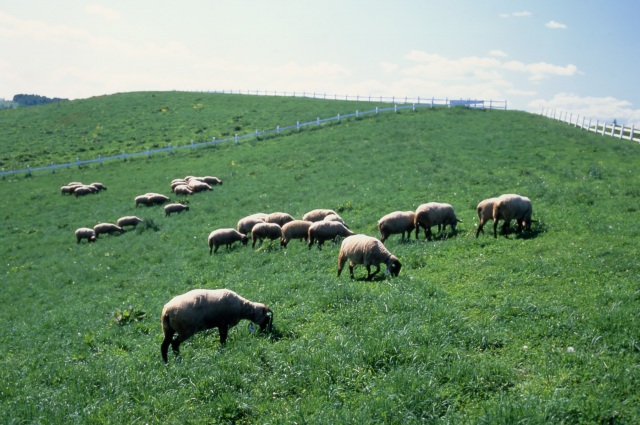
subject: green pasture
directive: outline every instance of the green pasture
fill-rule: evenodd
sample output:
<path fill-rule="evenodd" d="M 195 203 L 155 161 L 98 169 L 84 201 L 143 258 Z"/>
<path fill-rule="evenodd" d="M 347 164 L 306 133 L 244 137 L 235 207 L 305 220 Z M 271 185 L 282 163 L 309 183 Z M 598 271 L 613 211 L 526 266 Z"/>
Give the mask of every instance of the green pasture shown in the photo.
<path fill-rule="evenodd" d="M 435 108 L 367 116 L 269 138 L 93 165 L 5 177 L 0 183 L 0 270 L 3 307 L 0 311 L 0 407 L 2 423 L 144 423 L 325 424 L 348 423 L 481 423 L 485 424 L 640 423 L 640 179 L 640 146 L 632 142 L 597 135 L 525 112 Z M 141 93 L 117 95 L 0 112 L 1 125 L 10 133 L 0 144 L 3 166 L 23 164 L 27 154 L 33 166 L 82 153 L 91 156 L 202 137 L 252 131 L 353 111 L 355 102 L 185 93 Z M 399 277 L 365 281 L 362 265 L 355 268 L 356 280 L 336 276 L 339 246 L 327 242 L 321 250 L 293 240 L 286 249 L 268 241 L 255 249 L 238 245 L 210 256 L 206 237 L 215 228 L 234 227 L 239 219 L 255 212 L 287 212 L 298 218 L 315 207 L 336 209 L 355 232 L 378 236 L 377 219 L 394 210 L 411 210 L 428 201 L 452 203 L 461 221 L 455 234 L 448 231 L 430 241 L 393 235 L 385 245 L 404 264 Z M 231 331 L 226 347 L 220 348 L 217 330 L 200 333 L 183 344 L 178 359 L 171 352 L 166 366 L 160 356 L 162 306 L 173 297 L 194 288 L 229 288 L 254 301 L 265 302 L 274 312 L 274 331 L 269 334 L 252 333 L 244 321 Z M 504 193 L 519 193 L 533 199 L 533 232 L 494 239 L 490 222 L 476 240 L 477 202 Z M 188 175 L 214 175 L 225 181 L 223 185 L 187 198 L 191 210 L 165 218 L 162 207 L 135 207 L 133 197 L 148 192 L 170 193 L 170 180 Z M 147 222 L 119 236 L 103 235 L 93 244 L 75 242 L 74 229 L 135 214 Z M 109 190 L 80 198 L 60 195 L 59 187 L 70 181 L 103 182 Z M 96 141 L 86 125 L 74 124 L 73 116 L 94 128 L 105 121 Z M 35 137 L 47 127 L 52 129 L 48 139 Z M 377 105 L 355 104 L 364 111 Z M 81 126 L 87 138 L 77 138 Z"/>

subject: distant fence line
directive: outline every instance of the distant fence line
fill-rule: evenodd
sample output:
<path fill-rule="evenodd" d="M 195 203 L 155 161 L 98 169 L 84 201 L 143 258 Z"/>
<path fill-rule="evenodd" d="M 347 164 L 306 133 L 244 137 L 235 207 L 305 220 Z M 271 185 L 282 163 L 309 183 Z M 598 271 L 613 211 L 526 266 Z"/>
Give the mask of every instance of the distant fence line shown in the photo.
<path fill-rule="evenodd" d="M 561 111 L 557 112 L 553 109 L 542 109 L 541 115 L 554 120 L 560 121 L 579 128 L 599 134 L 633 141 L 640 142 L 640 137 L 633 124 L 629 127 L 622 125 L 618 125 L 615 121 L 609 124 L 605 121 L 594 120 L 583 116 L 576 115 L 575 120 L 573 118 L 573 114 L 566 111 Z"/>
<path fill-rule="evenodd" d="M 353 113 L 335 116 L 302 123 L 298 121 L 295 124 L 283 127 L 279 126 L 273 129 L 261 131 L 257 130 L 253 133 L 242 135 L 235 134 L 235 136 L 223 139 L 214 138 L 209 141 L 196 143 L 192 140 L 189 144 L 176 146 L 169 144 L 166 148 L 148 149 L 139 152 L 129 153 L 123 152 L 117 155 L 105 157 L 99 155 L 97 159 L 81 160 L 77 157 L 76 161 L 59 164 L 50 163 L 46 166 L 32 168 L 28 164 L 26 169 L 6 171 L 3 167 L 0 172 L 3 181 L 7 175 L 24 174 L 30 175 L 34 172 L 50 170 L 54 174 L 56 169 L 97 163 L 101 164 L 106 161 L 119 160 L 123 161 L 129 158 L 145 156 L 149 158 L 154 154 L 165 152 L 171 153 L 176 150 L 187 149 L 194 149 L 207 146 L 215 146 L 219 144 L 233 142 L 237 145 L 241 140 L 250 139 L 259 139 L 268 135 L 280 136 L 283 132 L 292 131 L 300 131 L 303 127 L 314 126 L 319 126 L 324 123 L 333 122 L 340 122 L 345 119 L 354 118 L 386 112 L 396 112 L 409 109 L 414 111 L 420 108 L 433 108 L 437 106 L 453 107 L 458 106 L 477 109 L 490 109 L 507 110 L 507 100 L 488 100 L 490 101 L 471 99 L 464 100 L 444 99 L 427 99 L 415 98 L 421 102 L 401 105 L 396 101 L 393 107 L 383 108 L 377 107 L 371 110 L 363 111 L 357 110 Z M 386 103 L 386 98 L 380 97 L 382 103 Z M 216 93 L 232 93 L 229 91 Z M 310 96 L 303 92 L 304 97 Z M 239 95 L 241 92 L 232 92 Z M 376 98 L 370 101 L 378 101 Z M 407 101 L 411 99 L 403 98 Z"/>

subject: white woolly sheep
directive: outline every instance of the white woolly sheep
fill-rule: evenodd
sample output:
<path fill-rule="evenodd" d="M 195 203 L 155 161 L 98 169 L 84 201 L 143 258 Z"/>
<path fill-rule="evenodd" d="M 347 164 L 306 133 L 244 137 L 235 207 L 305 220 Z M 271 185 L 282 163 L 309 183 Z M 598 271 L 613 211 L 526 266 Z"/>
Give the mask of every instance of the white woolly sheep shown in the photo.
<path fill-rule="evenodd" d="M 391 254 L 380 240 L 369 236 L 359 234 L 345 238 L 342 242 L 338 259 L 338 270 L 337 274 L 338 278 L 347 260 L 349 260 L 349 265 L 350 277 L 354 279 L 353 268 L 358 264 L 363 264 L 367 270 L 367 280 L 371 280 L 380 270 L 380 264 L 386 264 L 386 273 L 393 276 L 398 276 L 402 266 L 398 258 Z M 376 266 L 376 271 L 371 274 L 371 266 Z"/>
<path fill-rule="evenodd" d="M 75 188 L 73 192 L 76 197 L 83 196 L 93 193 L 96 193 L 97 190 L 87 185 L 83 185 L 85 186 L 79 186 Z"/>
<path fill-rule="evenodd" d="M 170 198 L 164 195 L 156 193 L 149 193 L 151 194 L 147 194 L 149 201 L 150 205 L 161 205 L 165 203 L 170 201 Z"/>
<path fill-rule="evenodd" d="M 99 182 L 93 182 L 95 183 L 91 183 L 90 186 L 96 187 L 98 191 L 107 190 L 107 187 L 103 184 Z"/>
<path fill-rule="evenodd" d="M 486 222 L 493 219 L 493 207 L 498 198 L 497 197 L 493 197 L 481 201 L 476 208 L 479 221 L 479 225 L 475 237 L 477 238 L 480 232 L 484 233 L 483 228 Z"/>
<path fill-rule="evenodd" d="M 87 239 L 88 243 L 94 242 L 96 240 L 97 236 L 96 232 L 93 229 L 85 227 L 80 227 L 82 228 L 78 228 L 75 232 L 75 235 L 77 239 L 77 243 L 79 244 L 80 243 L 82 239 Z"/>
<path fill-rule="evenodd" d="M 519 225 L 517 231 L 521 232 L 524 227 L 527 231 L 531 231 L 532 215 L 532 201 L 527 197 L 514 194 L 503 194 L 495 202 L 493 207 L 494 233 L 494 238 L 497 238 L 497 228 L 499 220 L 504 220 L 502 229 L 505 237 L 508 235 L 509 228 L 511 220 L 515 219 Z"/>
<path fill-rule="evenodd" d="M 188 187 L 188 182 L 187 182 L 184 180 L 174 180 L 170 185 L 172 193 L 173 192 L 175 192 L 176 187 L 180 186 L 184 186 L 183 185 Z"/>
<path fill-rule="evenodd" d="M 184 184 L 176 186 L 173 190 L 173 192 L 178 195 L 189 195 L 193 194 L 193 192 L 189 186 Z"/>
<path fill-rule="evenodd" d="M 395 211 L 384 216 L 378 220 L 378 229 L 381 235 L 381 242 L 384 243 L 389 236 L 393 234 L 401 234 L 401 239 L 405 239 L 405 233 L 407 233 L 407 239 L 409 239 L 413 230 L 415 229 L 415 213 L 412 211 Z"/>
<path fill-rule="evenodd" d="M 243 245 L 247 245 L 248 241 L 248 237 L 244 234 L 239 232 L 232 228 L 223 228 L 212 231 L 209 235 L 208 240 L 208 245 L 210 249 L 210 254 L 217 252 L 220 245 L 226 245 L 228 251 L 234 242 L 240 241 Z"/>
<path fill-rule="evenodd" d="M 322 220 L 327 216 L 331 214 L 337 214 L 336 212 L 330 209 L 314 209 L 304 214 L 302 219 L 306 221 L 316 222 Z"/>
<path fill-rule="evenodd" d="M 308 247 L 311 248 L 316 240 L 318 243 L 318 248 L 320 249 L 324 242 L 328 240 L 335 240 L 338 236 L 345 237 L 354 235 L 355 233 L 350 230 L 340 223 L 335 221 L 326 221 L 322 220 L 314 223 L 309 227 L 308 234 Z"/>
<path fill-rule="evenodd" d="M 265 304 L 250 301 L 227 289 L 208 290 L 204 289 L 195 289 L 173 298 L 163 308 L 161 318 L 164 337 L 161 348 L 162 361 L 167 362 L 168 347 L 171 345 L 175 355 L 179 355 L 179 347 L 181 343 L 196 333 L 207 329 L 218 328 L 220 337 L 220 343 L 225 346 L 229 329 L 236 325 L 242 320 L 249 320 L 259 326 L 262 332 L 272 327 L 273 313 Z"/>
<path fill-rule="evenodd" d="M 349 228 L 349 227 L 342 218 L 337 214 L 333 213 L 324 217 L 323 221 L 334 221 L 338 222 L 342 224 L 346 227 Z"/>
<path fill-rule="evenodd" d="M 260 241 L 261 246 L 263 241 L 265 239 L 273 240 L 281 238 L 282 235 L 281 228 L 278 224 L 262 222 L 257 224 L 253 227 L 251 231 L 252 239 L 252 248 L 255 247 L 256 241 Z"/>
<path fill-rule="evenodd" d="M 416 239 L 418 239 L 418 235 L 420 227 L 424 227 L 425 238 L 430 239 L 432 234 L 431 227 L 437 225 L 438 227 L 438 232 L 446 230 L 446 226 L 450 225 L 452 232 L 455 232 L 457 223 L 461 221 L 456 216 L 453 208 L 450 204 L 434 202 L 431 202 L 421 205 L 416 209 L 415 218 Z"/>
<path fill-rule="evenodd" d="M 195 192 L 210 191 L 214 189 L 208 184 L 204 182 L 195 179 L 191 179 L 190 181 L 189 179 L 188 185 L 194 193 Z"/>
<path fill-rule="evenodd" d="M 268 214 L 258 213 L 243 218 L 238 221 L 237 225 L 237 229 L 240 233 L 247 234 L 247 235 L 251 233 L 252 229 L 256 224 L 264 222 L 264 217 Z"/>
<path fill-rule="evenodd" d="M 287 213 L 281 212 L 275 212 L 267 215 L 267 217 L 263 220 L 268 223 L 273 223 L 277 224 L 282 227 L 285 224 L 291 221 L 295 220 L 294 217 Z"/>
<path fill-rule="evenodd" d="M 145 195 L 142 195 L 135 197 L 135 204 L 137 208 L 139 206 L 137 205 L 142 205 L 149 206 L 153 205 L 153 204 L 149 196 Z"/>
<path fill-rule="evenodd" d="M 308 232 L 309 228 L 313 223 L 309 221 L 301 220 L 294 220 L 289 222 L 288 222 L 282 226 L 281 246 L 286 247 L 289 241 L 293 239 L 308 240 Z"/>
<path fill-rule="evenodd" d="M 96 225 L 95 225 L 93 229 L 95 232 L 97 237 L 101 234 L 111 234 L 116 232 L 123 233 L 126 231 L 121 227 L 115 224 L 111 223 L 100 223 Z"/>
<path fill-rule="evenodd" d="M 206 176 L 202 178 L 203 179 L 201 180 L 210 185 L 221 185 L 223 184 L 222 180 L 214 176 Z"/>
<path fill-rule="evenodd" d="M 189 210 L 189 206 L 179 203 L 173 203 L 165 206 L 164 207 L 165 216 L 169 216 L 173 213 L 180 213 L 183 211 L 187 211 Z"/>
<path fill-rule="evenodd" d="M 116 221 L 117 225 L 123 228 L 126 226 L 131 226 L 135 227 L 140 223 L 143 221 L 143 220 L 136 216 L 124 216 L 120 218 Z"/>
<path fill-rule="evenodd" d="M 74 187 L 66 185 L 62 185 L 64 186 L 61 186 L 60 191 L 62 195 L 68 194 L 71 195 L 75 189 Z"/>

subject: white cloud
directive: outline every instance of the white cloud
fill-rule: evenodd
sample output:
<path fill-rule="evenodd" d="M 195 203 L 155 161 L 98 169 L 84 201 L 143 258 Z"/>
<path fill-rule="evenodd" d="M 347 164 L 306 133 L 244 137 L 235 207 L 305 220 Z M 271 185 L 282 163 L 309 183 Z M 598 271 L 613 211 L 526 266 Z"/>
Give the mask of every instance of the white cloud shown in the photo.
<path fill-rule="evenodd" d="M 534 81 L 538 81 L 553 75 L 558 76 L 572 76 L 577 74 L 578 70 L 576 66 L 571 64 L 563 66 L 554 65 L 542 62 L 527 64 L 517 61 L 509 61 L 504 64 L 504 68 L 508 70 L 522 72 L 530 74 L 529 80 Z"/>
<path fill-rule="evenodd" d="M 546 27 L 553 29 L 566 29 L 567 27 L 566 25 L 552 20 L 545 24 Z"/>
<path fill-rule="evenodd" d="M 382 62 L 379 64 L 380 68 L 384 73 L 389 74 L 393 73 L 399 69 L 399 65 L 393 63 L 387 62 Z"/>
<path fill-rule="evenodd" d="M 89 15 L 98 16 L 108 21 L 114 21 L 120 17 L 120 13 L 114 10 L 99 4 L 92 4 L 85 7 L 85 12 Z"/>
<path fill-rule="evenodd" d="M 499 17 L 504 18 L 514 17 L 518 18 L 525 17 L 529 17 L 533 15 L 530 11 L 521 11 L 510 13 L 503 13 L 499 14 Z"/>
<path fill-rule="evenodd" d="M 640 109 L 634 109 L 632 104 L 627 101 L 617 99 L 613 97 L 594 97 L 588 96 L 584 97 L 569 93 L 558 93 L 551 100 L 543 99 L 536 99 L 528 104 L 528 109 L 533 112 L 540 113 L 542 109 L 566 112 L 571 113 L 575 119 L 579 116 L 588 119 L 612 122 L 614 119 L 620 124 L 640 126 Z"/>
<path fill-rule="evenodd" d="M 496 49 L 489 51 L 489 55 L 497 57 L 506 57 L 509 55 L 503 51 Z"/>

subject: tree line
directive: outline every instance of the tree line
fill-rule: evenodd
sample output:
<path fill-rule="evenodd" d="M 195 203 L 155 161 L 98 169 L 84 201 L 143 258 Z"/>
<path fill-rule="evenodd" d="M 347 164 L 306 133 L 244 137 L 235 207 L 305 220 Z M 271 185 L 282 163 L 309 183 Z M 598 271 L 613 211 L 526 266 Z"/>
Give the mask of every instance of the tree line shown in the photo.
<path fill-rule="evenodd" d="M 45 96 L 38 95 L 32 94 L 16 94 L 13 98 L 13 102 L 17 103 L 20 107 L 27 106 L 43 105 L 62 101 L 66 101 L 69 99 L 57 98 L 49 98 Z"/>

